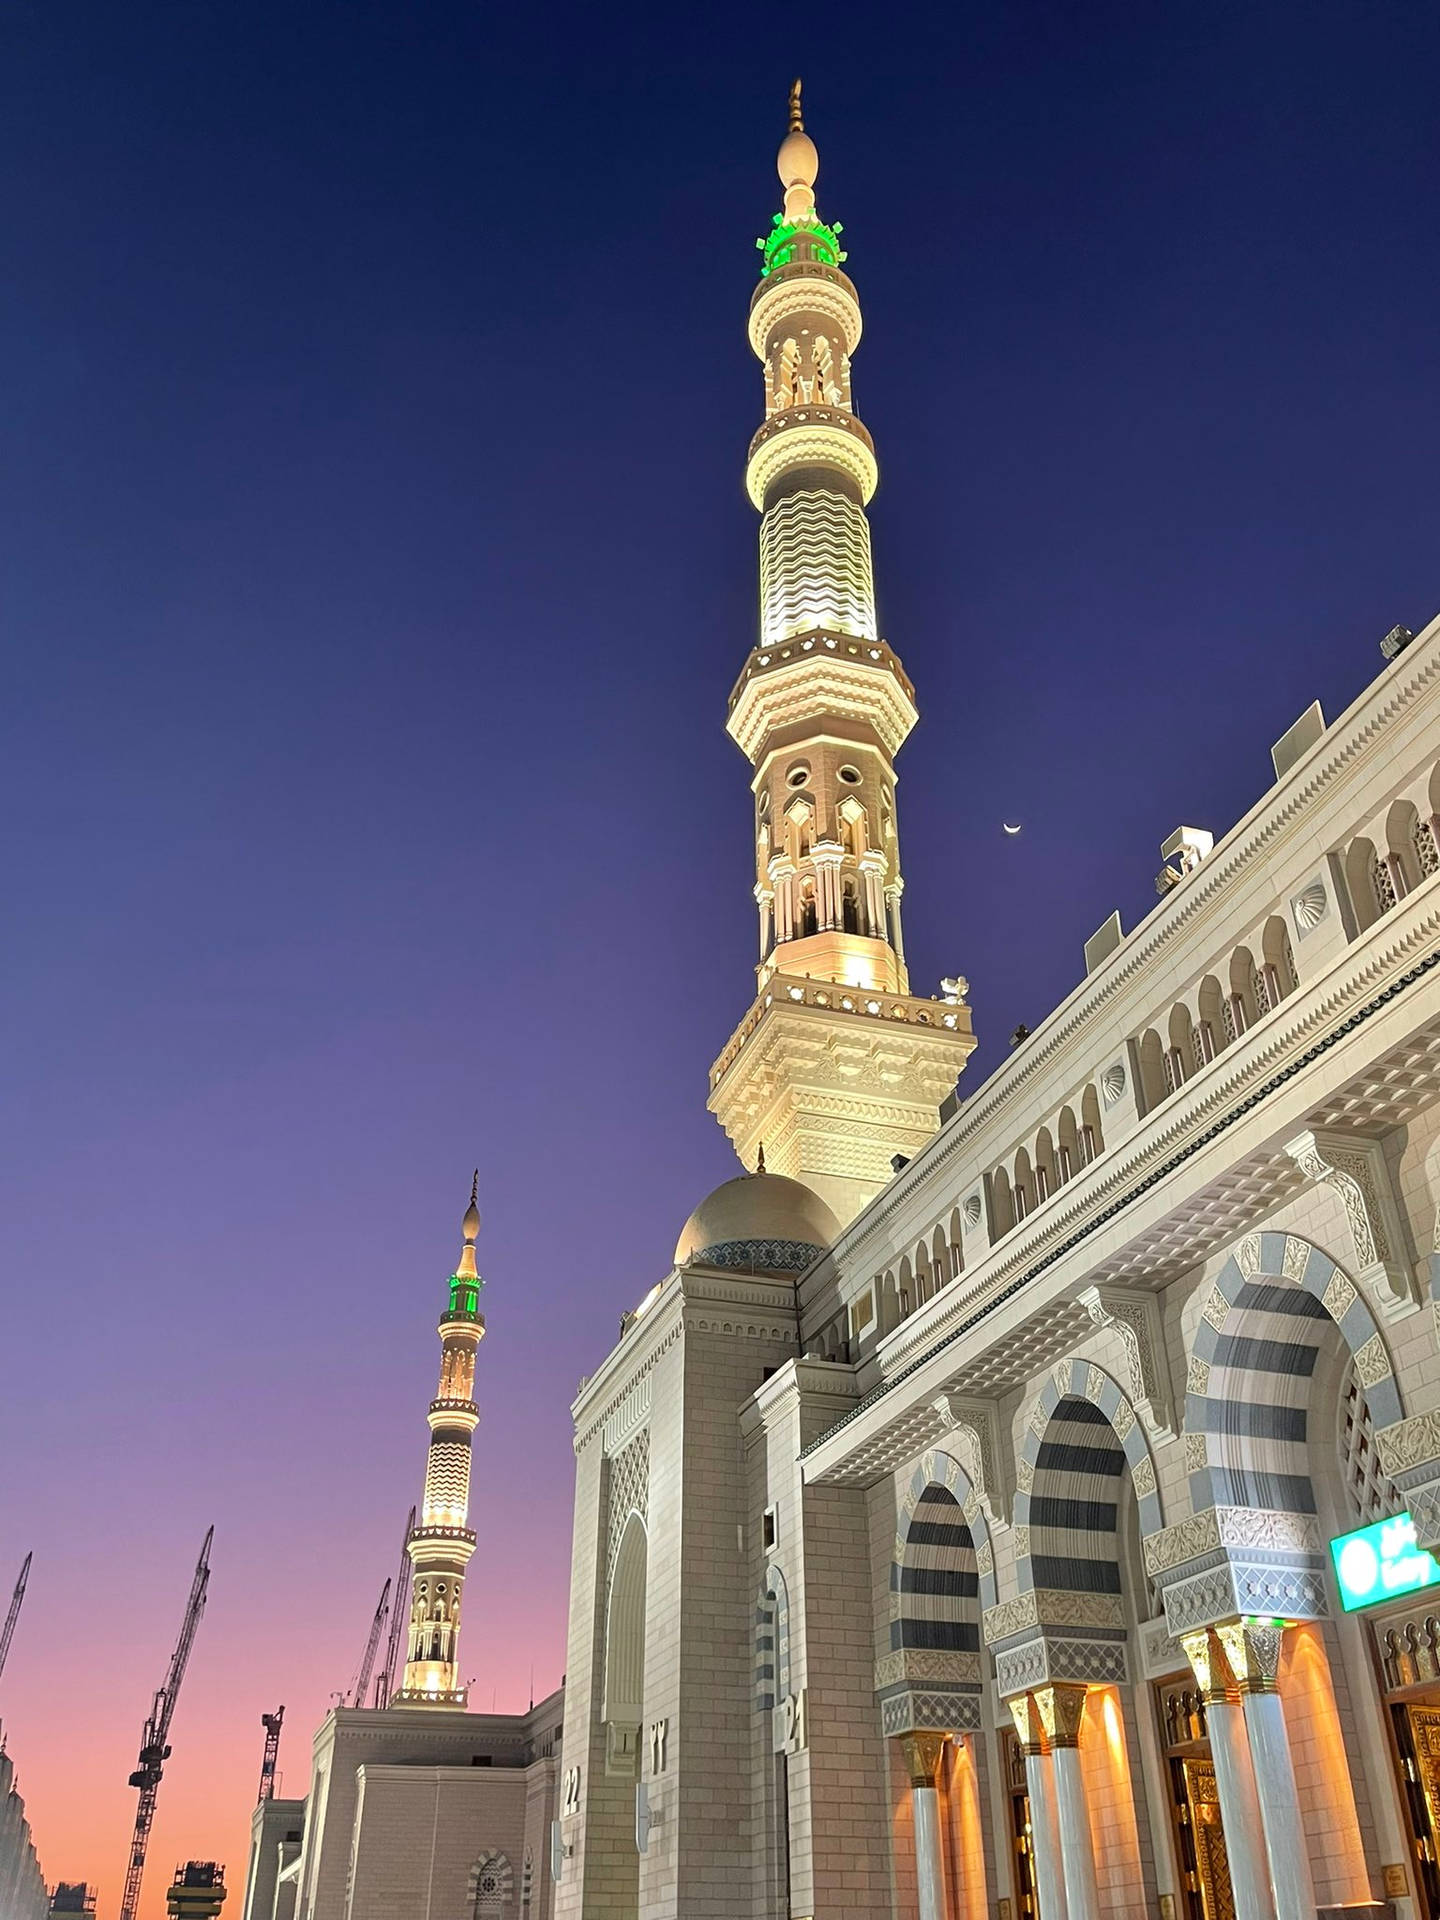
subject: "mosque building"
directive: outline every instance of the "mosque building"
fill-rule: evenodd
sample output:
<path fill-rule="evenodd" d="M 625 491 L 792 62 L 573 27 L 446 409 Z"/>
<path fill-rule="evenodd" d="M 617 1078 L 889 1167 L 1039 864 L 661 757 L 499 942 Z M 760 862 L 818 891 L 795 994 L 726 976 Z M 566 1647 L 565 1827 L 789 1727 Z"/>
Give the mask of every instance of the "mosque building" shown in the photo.
<path fill-rule="evenodd" d="M 709 1103 L 746 1169 L 701 1202 L 572 1407 L 577 1481 L 565 1691 L 518 1719 L 467 1714 L 456 1656 L 480 1317 L 472 1214 L 445 1316 L 404 1683 L 387 1709 L 332 1713 L 317 1736 L 308 1797 L 258 1808 L 246 1920 L 472 1920 L 1317 1920 L 1440 1920 L 1440 1592 L 1440 1311 L 1440 622 L 1386 636 L 1384 670 L 1336 720 L 1311 705 L 1273 748 L 1273 784 L 1223 838 L 1183 825 L 1164 842 L 1156 908 L 1128 934 L 1113 914 L 1085 946 L 1081 983 L 982 1085 L 957 1092 L 973 1039 L 963 979 L 913 993 L 905 959 L 895 759 L 916 718 L 915 690 L 877 622 L 867 505 L 878 483 L 874 446 L 851 392 L 862 317 L 835 225 L 821 220 L 797 90 L 747 330 L 765 392 L 745 479 L 760 520 L 760 631 L 730 698 L 728 729 L 753 768 L 757 993 L 710 1071 Z"/>

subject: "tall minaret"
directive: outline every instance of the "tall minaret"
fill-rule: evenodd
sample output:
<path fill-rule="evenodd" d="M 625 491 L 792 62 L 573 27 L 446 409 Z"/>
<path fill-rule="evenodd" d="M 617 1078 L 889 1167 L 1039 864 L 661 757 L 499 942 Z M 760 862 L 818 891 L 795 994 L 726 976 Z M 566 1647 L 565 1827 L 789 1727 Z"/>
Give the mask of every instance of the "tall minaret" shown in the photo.
<path fill-rule="evenodd" d="M 476 1534 L 466 1526 L 473 1433 L 481 1417 L 474 1396 L 475 1358 L 486 1328 L 478 1297 L 483 1284 L 476 1269 L 475 1242 L 479 1229 L 478 1170 L 462 1225 L 463 1245 L 459 1264 L 449 1283 L 449 1304 L 437 1327 L 443 1347 L 438 1392 L 429 1409 L 430 1436 L 422 1509 L 407 1546 L 412 1566 L 412 1593 L 407 1655 L 401 1686 L 391 1704 L 464 1708 L 467 1693 L 459 1678 L 458 1651 L 462 1591 L 466 1566 L 476 1546 Z"/>
<path fill-rule="evenodd" d="M 749 1168 L 763 1143 L 769 1168 L 809 1183 L 847 1223 L 890 1177 L 893 1154 L 911 1155 L 938 1127 L 938 1110 L 974 1045 L 962 981 L 949 981 L 943 1001 L 910 995 L 901 924 L 902 875 L 896 819 L 894 757 L 917 720 L 913 688 L 877 624 L 867 506 L 878 480 L 873 441 L 852 406 L 851 361 L 863 330 L 856 288 L 840 267 L 839 225 L 825 225 L 815 207 L 818 152 L 803 126 L 798 80 L 791 91 L 789 129 L 776 161 L 785 203 L 762 241 L 761 278 L 750 303 L 749 343 L 765 369 L 765 419 L 750 443 L 745 482 L 760 523 L 760 634 L 731 695 L 728 730 L 754 766 L 756 878 L 760 949 L 758 996 L 711 1070 L 709 1104 Z"/>

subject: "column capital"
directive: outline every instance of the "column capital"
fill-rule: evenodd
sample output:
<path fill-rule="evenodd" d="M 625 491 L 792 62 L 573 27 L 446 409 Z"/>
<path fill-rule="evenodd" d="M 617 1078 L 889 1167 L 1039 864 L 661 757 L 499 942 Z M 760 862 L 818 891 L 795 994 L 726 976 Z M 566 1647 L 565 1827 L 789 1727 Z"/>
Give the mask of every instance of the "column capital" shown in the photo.
<path fill-rule="evenodd" d="M 1077 1747 L 1088 1688 L 1083 1684 L 1056 1683 L 1036 1690 L 1033 1697 L 1050 1749 Z"/>
<path fill-rule="evenodd" d="M 903 1736 L 902 1749 L 911 1785 L 915 1788 L 937 1788 L 947 1736 L 944 1732 L 919 1731 Z"/>
<path fill-rule="evenodd" d="M 1214 1632 L 1221 1645 L 1236 1687 L 1241 1695 L 1277 1692 L 1278 1663 L 1284 1635 L 1284 1622 L 1240 1619 L 1216 1625 Z"/>
<path fill-rule="evenodd" d="M 1234 1682 L 1224 1651 L 1213 1628 L 1204 1628 L 1181 1636 L 1180 1642 L 1188 1660 L 1207 1706 L 1228 1703 Z"/>
<path fill-rule="evenodd" d="M 1010 1711 L 1023 1754 L 1027 1756 L 1040 1755 L 1044 1750 L 1044 1730 L 1034 1695 L 1029 1692 L 1012 1697 L 1004 1703 Z"/>

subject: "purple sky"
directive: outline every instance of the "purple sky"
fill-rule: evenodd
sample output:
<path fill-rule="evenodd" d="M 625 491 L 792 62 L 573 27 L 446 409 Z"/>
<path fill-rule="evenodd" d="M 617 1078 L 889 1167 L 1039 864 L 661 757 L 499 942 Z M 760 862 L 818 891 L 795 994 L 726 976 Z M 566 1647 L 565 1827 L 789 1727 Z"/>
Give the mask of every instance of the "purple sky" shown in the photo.
<path fill-rule="evenodd" d="M 1078 980 L 1083 941 L 1117 905 L 1131 925 L 1152 905 L 1159 841 L 1182 820 L 1223 832 L 1267 785 L 1269 745 L 1315 696 L 1334 715 L 1380 667 L 1379 635 L 1434 611 L 1440 138 L 1424 85 L 1440 64 L 1440 14 L 1414 6 L 834 8 L 799 36 L 781 9 L 100 3 L 12 8 L 0 63 L 3 734 L 7 885 L 0 1373 L 0 1603 L 28 1547 L 36 1566 L 0 1703 L 50 1876 L 96 1876 L 113 1911 L 135 1797 L 124 1784 L 206 1524 L 215 1521 L 214 1579 L 155 1831 L 149 1911 L 178 1857 L 217 1850 L 239 1881 L 264 1709 L 288 1705 L 282 1770 L 294 1790 L 326 1696 L 348 1683 L 421 1472 L 439 1312 L 473 1165 L 480 1164 L 487 1313 L 464 1655 L 477 1704 L 517 1708 L 561 1677 L 572 1490 L 568 1400 L 667 1261 L 685 1213 L 733 1164 L 705 1105 L 706 1068 L 748 1003 L 754 952 L 746 765 L 722 732 L 726 695 L 754 634 L 756 525 L 740 477 L 762 390 L 743 330 L 792 70 L 803 69 L 824 215 L 841 220 L 867 319 L 855 390 L 882 461 L 873 519 L 883 626 L 916 682 L 925 718 L 900 763 L 908 941 L 916 990 L 966 972 L 980 1041 L 970 1086 Z"/>

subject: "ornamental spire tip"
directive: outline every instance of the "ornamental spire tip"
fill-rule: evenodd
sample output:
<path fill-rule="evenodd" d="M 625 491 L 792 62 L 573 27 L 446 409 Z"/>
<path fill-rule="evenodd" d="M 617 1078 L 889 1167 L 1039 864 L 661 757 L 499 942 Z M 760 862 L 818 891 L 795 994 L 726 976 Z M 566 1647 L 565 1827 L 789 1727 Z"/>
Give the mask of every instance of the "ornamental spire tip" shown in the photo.
<path fill-rule="evenodd" d="M 470 1201 L 463 1218 L 462 1226 L 463 1242 L 462 1254 L 457 1273 L 465 1277 L 474 1277 L 476 1273 L 474 1245 L 480 1227 L 480 1215 L 478 1207 L 478 1167 L 472 1179 L 472 1187 Z"/>
<path fill-rule="evenodd" d="M 801 101 L 802 80 L 797 77 L 792 83 L 789 95 L 789 132 L 804 132 Z"/>

